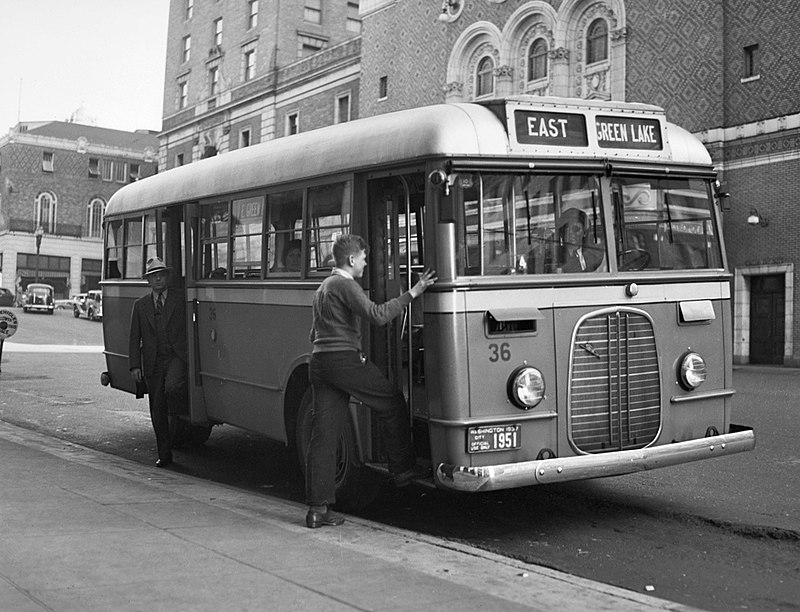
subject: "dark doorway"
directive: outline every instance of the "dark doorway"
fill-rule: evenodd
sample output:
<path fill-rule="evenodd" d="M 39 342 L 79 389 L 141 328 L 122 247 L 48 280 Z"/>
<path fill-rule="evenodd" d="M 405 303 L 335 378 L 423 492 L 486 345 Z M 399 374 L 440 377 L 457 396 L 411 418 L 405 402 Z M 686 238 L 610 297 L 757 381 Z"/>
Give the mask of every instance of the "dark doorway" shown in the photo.
<path fill-rule="evenodd" d="M 750 284 L 750 363 L 757 364 L 783 364 L 784 352 L 785 294 L 785 281 L 783 273 L 775 275 L 751 276 Z"/>

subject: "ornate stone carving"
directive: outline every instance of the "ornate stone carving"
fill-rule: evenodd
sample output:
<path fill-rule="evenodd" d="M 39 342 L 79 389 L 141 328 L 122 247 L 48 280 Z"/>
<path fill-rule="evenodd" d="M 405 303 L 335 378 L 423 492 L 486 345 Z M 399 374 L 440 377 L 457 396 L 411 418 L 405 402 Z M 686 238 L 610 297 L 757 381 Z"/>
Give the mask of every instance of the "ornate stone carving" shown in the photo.
<path fill-rule="evenodd" d="M 444 94 L 447 96 L 455 94 L 460 95 L 462 94 L 465 85 L 461 82 L 453 81 L 446 84 L 442 89 Z"/>
<path fill-rule="evenodd" d="M 568 49 L 564 47 L 558 47 L 560 48 L 550 50 L 548 55 L 551 60 L 569 60 L 569 56 L 570 54 Z"/>
<path fill-rule="evenodd" d="M 508 65 L 498 66 L 494 71 L 495 77 L 508 77 L 510 78 L 513 77 L 514 68 Z"/>

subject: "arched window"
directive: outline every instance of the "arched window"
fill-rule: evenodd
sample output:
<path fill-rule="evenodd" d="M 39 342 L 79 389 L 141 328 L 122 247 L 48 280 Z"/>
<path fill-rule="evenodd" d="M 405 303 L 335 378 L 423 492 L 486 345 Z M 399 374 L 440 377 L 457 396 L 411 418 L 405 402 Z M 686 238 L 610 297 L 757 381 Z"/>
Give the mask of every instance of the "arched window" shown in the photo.
<path fill-rule="evenodd" d="M 35 206 L 35 217 L 36 227 L 40 226 L 48 233 L 54 233 L 56 229 L 57 209 L 57 202 L 54 194 L 47 192 L 43 192 L 36 197 Z"/>
<path fill-rule="evenodd" d="M 606 21 L 602 19 L 597 19 L 590 24 L 587 31 L 586 44 L 586 63 L 590 64 L 608 59 L 608 29 Z"/>
<path fill-rule="evenodd" d="M 476 96 L 478 97 L 490 95 L 494 92 L 494 62 L 492 58 L 487 56 L 480 60 L 477 67 L 476 90 Z"/>
<path fill-rule="evenodd" d="M 535 40 L 529 48 L 528 59 L 528 80 L 531 81 L 544 78 L 548 75 L 548 49 L 546 41 L 541 38 Z"/>
<path fill-rule="evenodd" d="M 104 201 L 100 198 L 93 198 L 90 202 L 87 208 L 87 217 L 86 236 L 91 237 L 98 238 L 102 237 L 102 221 L 105 205 Z"/>

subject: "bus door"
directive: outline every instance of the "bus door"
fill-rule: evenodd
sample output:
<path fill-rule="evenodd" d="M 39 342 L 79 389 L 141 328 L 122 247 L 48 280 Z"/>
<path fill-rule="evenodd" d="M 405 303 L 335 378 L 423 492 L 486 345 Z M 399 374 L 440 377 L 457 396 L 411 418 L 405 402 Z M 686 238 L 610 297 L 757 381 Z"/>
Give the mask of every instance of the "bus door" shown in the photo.
<path fill-rule="evenodd" d="M 368 271 L 373 301 L 380 303 L 398 296 L 415 284 L 423 268 L 423 255 L 424 173 L 405 174 L 368 180 L 367 191 L 369 218 L 369 240 L 370 250 Z M 392 383 L 403 390 L 413 414 L 425 414 L 424 373 L 424 349 L 422 341 L 423 306 L 422 297 L 411 304 L 405 313 L 383 328 L 370 330 L 370 359 L 382 369 Z M 414 437 L 425 439 L 425 435 Z"/>

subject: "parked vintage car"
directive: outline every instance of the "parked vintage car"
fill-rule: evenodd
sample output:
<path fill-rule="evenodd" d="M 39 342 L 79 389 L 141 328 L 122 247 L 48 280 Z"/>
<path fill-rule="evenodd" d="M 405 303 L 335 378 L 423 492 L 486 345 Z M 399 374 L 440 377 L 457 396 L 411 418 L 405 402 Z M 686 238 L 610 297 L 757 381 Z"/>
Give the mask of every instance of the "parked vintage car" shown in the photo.
<path fill-rule="evenodd" d="M 54 293 L 54 289 L 52 285 L 40 283 L 30 283 L 26 288 L 23 307 L 23 312 L 32 312 L 34 311 L 45 312 L 52 315 L 55 308 Z"/>
<path fill-rule="evenodd" d="M 83 315 L 92 320 L 102 320 L 103 313 L 102 304 L 102 290 L 91 290 L 85 294 L 83 299 L 79 300 L 73 307 L 73 314 L 76 319 Z"/>
<path fill-rule="evenodd" d="M 4 288 L 0 288 L 0 306 L 15 306 L 15 297 L 13 292 L 9 290 Z"/>
<path fill-rule="evenodd" d="M 77 304 L 85 299 L 87 293 L 78 293 L 80 294 L 75 294 L 68 298 L 64 299 L 56 299 L 56 309 L 63 309 L 74 310 L 74 308 Z"/>

